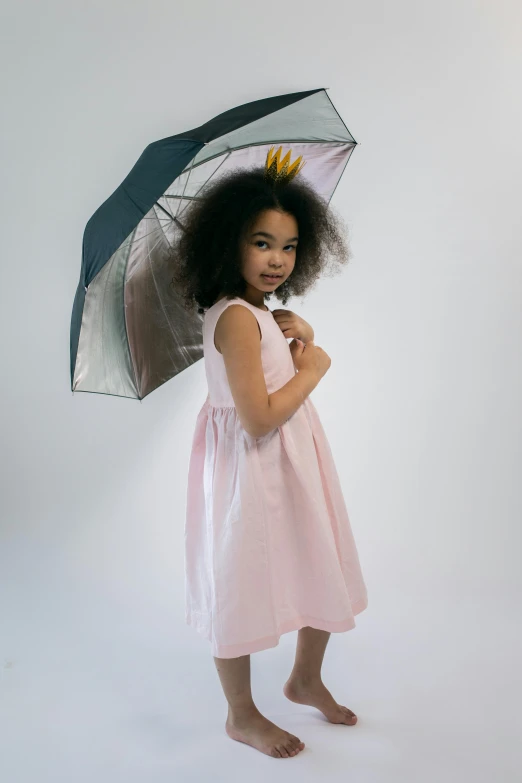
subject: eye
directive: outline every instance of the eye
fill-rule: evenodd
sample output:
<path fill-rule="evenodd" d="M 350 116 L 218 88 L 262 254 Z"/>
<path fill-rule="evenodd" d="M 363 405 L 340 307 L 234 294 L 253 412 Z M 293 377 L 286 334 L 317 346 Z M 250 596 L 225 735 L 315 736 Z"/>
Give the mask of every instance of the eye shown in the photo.
<path fill-rule="evenodd" d="M 267 245 L 267 242 L 263 240 L 258 240 L 253 243 L 257 246 L 262 245 Z M 288 245 L 287 248 L 291 248 L 289 249 L 292 250 L 296 248 L 296 245 Z"/>

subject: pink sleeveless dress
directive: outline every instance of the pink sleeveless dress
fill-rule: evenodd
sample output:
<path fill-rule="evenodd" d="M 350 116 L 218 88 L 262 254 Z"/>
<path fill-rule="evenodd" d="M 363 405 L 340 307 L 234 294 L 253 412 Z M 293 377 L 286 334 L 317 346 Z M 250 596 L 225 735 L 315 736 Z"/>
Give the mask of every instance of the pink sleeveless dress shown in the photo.
<path fill-rule="evenodd" d="M 203 324 L 204 361 L 209 392 L 196 421 L 189 464 L 185 528 L 185 620 L 210 642 L 213 657 L 232 658 L 277 646 L 281 635 L 308 626 L 332 632 L 348 631 L 355 626 L 354 616 L 367 608 L 367 593 L 334 460 L 317 412 L 309 396 L 287 420 L 267 434 L 256 438 L 248 434 L 241 424 L 228 383 L 224 360 L 214 343 L 214 328 L 223 310 L 230 305 L 244 305 L 256 316 L 261 332 L 261 359 L 269 395 L 284 386 L 296 373 L 288 341 L 270 311 L 263 310 L 236 296 L 233 300 L 220 299 L 205 312 Z"/>

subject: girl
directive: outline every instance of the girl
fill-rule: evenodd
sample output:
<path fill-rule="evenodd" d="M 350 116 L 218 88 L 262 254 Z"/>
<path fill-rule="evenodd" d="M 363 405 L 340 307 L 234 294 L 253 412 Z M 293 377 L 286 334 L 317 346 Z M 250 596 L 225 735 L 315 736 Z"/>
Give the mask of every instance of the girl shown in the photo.
<path fill-rule="evenodd" d="M 298 629 L 296 662 L 283 690 L 289 700 L 318 707 L 331 722 L 352 725 L 358 720 L 351 710 L 337 703 L 321 680 L 321 665 L 330 633 L 351 630 L 355 625 L 354 616 L 367 608 L 367 594 L 335 464 L 319 416 L 309 396 L 331 366 L 330 356 L 314 343 L 314 330 L 304 319 L 287 309 L 266 307 L 272 295 L 285 306 L 290 295 L 304 295 L 324 270 L 328 250 L 342 263 L 350 256 L 337 220 L 313 188 L 297 178 L 294 164 L 278 172 L 269 154 L 264 168 L 234 171 L 211 183 L 184 214 L 184 230 L 172 252 L 177 267 L 174 279 L 188 306 L 203 314 L 204 361 L 209 393 L 197 417 L 189 465 L 185 535 L 186 622 L 208 639 L 228 705 L 226 734 L 276 758 L 295 756 L 305 747 L 301 740 L 264 717 L 253 702 L 250 680 L 250 653 L 277 646 L 281 635 Z"/>

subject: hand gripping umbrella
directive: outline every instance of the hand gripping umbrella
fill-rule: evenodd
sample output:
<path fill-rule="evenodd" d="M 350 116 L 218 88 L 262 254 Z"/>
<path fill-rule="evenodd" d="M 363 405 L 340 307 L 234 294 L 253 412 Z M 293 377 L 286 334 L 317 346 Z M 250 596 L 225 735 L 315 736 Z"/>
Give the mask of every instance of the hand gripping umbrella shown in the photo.
<path fill-rule="evenodd" d="M 353 150 L 357 144 L 334 107 L 324 88 L 257 100 L 226 111 L 199 127 L 149 144 L 123 182 L 96 211 L 87 223 L 83 238 L 81 273 L 73 304 L 70 333 L 71 390 L 142 399 L 203 356 L 202 324 L 204 315 L 187 311 L 181 295 L 170 285 L 173 271 L 167 260 L 168 252 L 182 226 L 182 212 L 214 176 L 235 169 L 263 165 L 273 144 L 292 144 L 292 155 L 302 155 L 306 162 L 305 177 L 326 200 L 330 200 Z"/>

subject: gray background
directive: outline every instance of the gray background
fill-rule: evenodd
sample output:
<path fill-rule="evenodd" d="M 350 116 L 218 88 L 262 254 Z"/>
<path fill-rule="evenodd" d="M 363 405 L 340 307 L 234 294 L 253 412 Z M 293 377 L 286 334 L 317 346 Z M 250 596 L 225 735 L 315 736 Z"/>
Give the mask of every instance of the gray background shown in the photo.
<path fill-rule="evenodd" d="M 4 2 L 1 15 L 2 101 L 2 264 L 0 321 L 2 344 L 2 437 L 0 571 L 0 775 L 4 783 L 203 780 L 317 779 L 327 773 L 363 781 L 517 780 L 520 769 L 521 425 L 521 238 L 520 234 L 522 10 L 518 2 L 340 2 L 143 2 L 113 0 L 90 2 Z M 254 699 L 264 715 L 304 740 L 308 749 L 293 759 L 275 760 L 225 736 L 226 705 L 207 641 L 184 624 L 183 532 L 188 459 L 196 416 L 207 393 L 203 362 L 197 363 L 141 402 L 69 391 L 69 322 L 80 269 L 82 233 L 88 218 L 121 182 L 149 142 L 201 124 L 220 112 L 253 99 L 324 86 L 359 145 L 331 202 L 348 223 L 354 257 L 339 277 L 323 279 L 305 299 L 287 305 L 311 323 L 333 366 L 312 394 L 336 459 L 369 593 L 369 607 L 356 618 L 356 630 L 331 636 L 323 668 L 324 682 L 337 700 L 359 714 L 357 727 L 330 725 L 317 711 L 288 702 L 280 690 L 291 668 L 297 633 L 285 634 L 277 647 L 251 656 Z"/>

